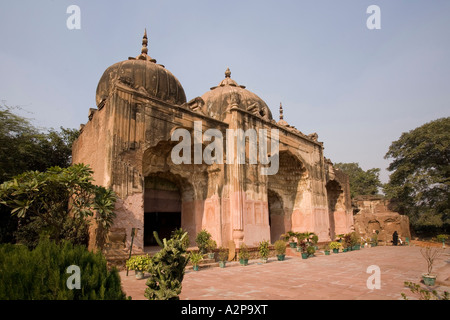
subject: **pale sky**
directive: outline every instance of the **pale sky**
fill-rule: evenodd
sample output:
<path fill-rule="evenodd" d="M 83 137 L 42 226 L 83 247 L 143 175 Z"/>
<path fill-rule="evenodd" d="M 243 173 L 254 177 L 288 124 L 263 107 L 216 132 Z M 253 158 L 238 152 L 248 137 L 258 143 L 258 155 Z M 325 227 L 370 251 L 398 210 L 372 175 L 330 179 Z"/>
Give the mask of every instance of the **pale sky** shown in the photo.
<path fill-rule="evenodd" d="M 270 108 L 277 122 L 279 103 L 284 105 L 284 120 L 306 134 L 316 132 L 324 146 L 324 154 L 334 162 L 358 162 L 363 169 L 381 168 L 381 182 L 388 182 L 387 161 L 383 158 L 391 143 L 402 134 L 427 122 L 450 115 L 450 0 L 407 0 L 255 1 L 195 1 L 168 0 L 162 1 L 128 1 L 2 0 L 0 7 L 0 100 L 11 106 L 21 106 L 26 116 L 34 119 L 34 125 L 46 128 L 77 128 L 88 120 L 88 110 L 95 107 L 95 93 L 98 82 L 106 67 L 140 53 L 143 31 L 147 28 L 149 43 L 149 55 L 162 64 L 180 80 L 188 100 L 202 95 L 222 80 L 227 66 L 231 69 L 233 79 L 262 98 Z M 370 5 L 379 5 L 381 29 L 368 30 L 366 22 L 371 15 L 365 12 Z M 66 24 L 71 15 L 66 9 L 72 4 L 80 8 L 80 29 L 69 29 Z"/>

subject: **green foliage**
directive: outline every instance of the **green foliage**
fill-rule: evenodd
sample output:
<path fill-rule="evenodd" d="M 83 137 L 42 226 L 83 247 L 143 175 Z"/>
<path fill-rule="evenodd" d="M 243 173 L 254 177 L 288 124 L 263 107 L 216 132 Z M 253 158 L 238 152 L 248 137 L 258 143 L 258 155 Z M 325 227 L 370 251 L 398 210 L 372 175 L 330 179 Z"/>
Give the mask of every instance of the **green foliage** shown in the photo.
<path fill-rule="evenodd" d="M 116 269 L 108 271 L 106 261 L 100 252 L 94 253 L 87 250 L 84 246 L 74 245 L 69 242 L 64 241 L 58 244 L 43 237 L 34 250 L 29 250 L 26 246 L 9 244 L 0 245 L 0 300 L 86 300 L 90 299 L 103 300 L 110 300 L 125 299 L 125 295 L 122 291 L 120 277 Z M 67 268 L 72 265 L 80 267 L 80 289 L 68 289 L 67 282 L 72 273 L 67 273 Z"/>
<path fill-rule="evenodd" d="M 351 198 L 360 195 L 374 195 L 378 194 L 378 188 L 383 186 L 379 177 L 380 168 L 373 168 L 365 171 L 360 167 L 358 163 L 337 163 L 333 166 L 338 169 L 339 169 L 348 175 L 349 179 L 350 188 L 350 192 Z"/>
<path fill-rule="evenodd" d="M 25 171 L 32 170 L 44 171 L 48 168 L 55 166 L 68 167 L 71 162 L 71 147 L 74 140 L 78 137 L 79 131 L 74 129 L 66 129 L 61 127 L 60 133 L 50 128 L 47 133 L 42 132 L 37 128 L 33 126 L 29 119 L 25 118 L 14 113 L 14 108 L 3 105 L 0 105 L 0 183 L 10 179 L 15 176 Z"/>
<path fill-rule="evenodd" d="M 197 234 L 196 238 L 196 242 L 200 252 L 203 254 L 205 254 L 208 250 L 208 242 L 211 238 L 211 234 L 206 230 L 204 229 Z"/>
<path fill-rule="evenodd" d="M 269 247 L 270 244 L 268 240 L 264 240 L 260 242 L 258 246 L 258 249 L 260 257 L 264 259 L 267 258 L 268 258 L 270 250 Z"/>
<path fill-rule="evenodd" d="M 314 255 L 315 251 L 316 251 L 314 247 L 315 246 L 307 246 L 306 251 L 310 257 L 311 256 Z"/>
<path fill-rule="evenodd" d="M 147 271 L 149 265 L 150 259 L 149 255 L 147 254 L 145 255 L 141 255 L 133 256 L 129 259 L 126 262 L 126 266 L 128 270 L 143 271 Z"/>
<path fill-rule="evenodd" d="M 190 260 L 193 265 L 198 265 L 201 260 L 203 260 L 203 254 L 202 254 L 198 252 L 192 252 L 190 255 Z"/>
<path fill-rule="evenodd" d="M 25 172 L 0 185 L 0 205 L 5 205 L 11 209 L 11 215 L 18 217 L 18 229 L 16 233 L 16 240 L 32 248 L 37 244 L 40 234 L 47 234 L 51 240 L 59 241 L 63 239 L 69 240 L 75 243 L 86 243 L 88 226 L 87 217 L 93 217 L 103 232 L 98 232 L 97 245 L 101 247 L 115 216 L 114 209 L 116 198 L 112 191 L 92 184 L 92 171 L 89 167 L 82 164 L 76 164 L 67 168 L 53 167 L 44 172 L 32 171 Z"/>
<path fill-rule="evenodd" d="M 440 294 L 435 290 L 431 290 L 424 289 L 418 284 L 411 282 L 404 282 L 404 285 L 410 289 L 412 293 L 417 295 L 419 298 L 419 300 L 450 300 L 450 293 L 446 291 L 445 291 L 441 294 Z M 408 299 L 405 293 L 401 293 L 401 297 L 402 296 L 404 300 L 408 300 Z"/>
<path fill-rule="evenodd" d="M 297 237 L 298 233 L 295 232 L 291 230 L 287 232 L 286 233 L 281 235 L 280 238 L 287 242 L 295 242 L 295 240 Z"/>
<path fill-rule="evenodd" d="M 181 228 L 180 228 L 173 231 L 172 230 L 171 236 L 172 238 L 181 239 L 182 237 L 182 245 L 185 251 L 188 248 L 190 243 L 189 236 L 187 235 L 183 237 L 184 233 L 188 234 Z M 159 245 L 162 246 L 164 245 Z"/>
<path fill-rule="evenodd" d="M 286 242 L 280 239 L 281 240 L 278 240 L 274 243 L 274 247 L 278 255 L 282 255 L 286 253 Z"/>
<path fill-rule="evenodd" d="M 334 249 L 338 249 L 342 247 L 342 244 L 339 242 L 330 242 L 329 246 L 331 250 L 332 249 L 333 250 Z"/>
<path fill-rule="evenodd" d="M 212 252 L 217 248 L 217 244 L 215 240 L 211 239 L 210 238 L 207 242 L 206 249 L 208 252 Z"/>
<path fill-rule="evenodd" d="M 304 242 L 305 239 L 306 241 L 307 235 L 304 233 L 297 232 L 295 233 L 295 237 L 297 240 L 297 246 L 301 246 Z"/>
<path fill-rule="evenodd" d="M 239 252 L 238 257 L 240 259 L 249 259 L 249 251 L 248 246 L 244 243 L 242 243 L 239 248 Z"/>
<path fill-rule="evenodd" d="M 389 182 L 384 189 L 385 193 L 391 200 L 394 210 L 409 216 L 412 227 L 417 231 L 429 229 L 438 229 L 445 230 L 450 224 L 450 116 L 432 121 L 408 132 L 403 133 L 398 140 L 393 142 L 385 156 L 386 159 L 393 159 L 388 168 L 391 173 Z"/>
<path fill-rule="evenodd" d="M 228 259 L 229 252 L 228 248 L 220 247 L 219 249 L 218 260 L 221 261 L 227 261 Z"/>
<path fill-rule="evenodd" d="M 156 232 L 154 232 L 155 239 L 158 239 L 158 242 L 162 244 L 162 249 L 150 258 L 148 269 L 150 276 L 146 283 L 147 287 L 144 296 L 150 300 L 179 300 L 179 295 L 181 292 L 185 269 L 189 259 L 186 253 L 184 238 L 187 237 L 187 233 L 180 234 L 180 232 L 175 232 L 173 236 L 168 240 L 165 239 L 161 242 Z"/>
<path fill-rule="evenodd" d="M 437 241 L 440 242 L 445 242 L 449 237 L 448 235 L 444 234 L 440 234 L 436 236 Z"/>

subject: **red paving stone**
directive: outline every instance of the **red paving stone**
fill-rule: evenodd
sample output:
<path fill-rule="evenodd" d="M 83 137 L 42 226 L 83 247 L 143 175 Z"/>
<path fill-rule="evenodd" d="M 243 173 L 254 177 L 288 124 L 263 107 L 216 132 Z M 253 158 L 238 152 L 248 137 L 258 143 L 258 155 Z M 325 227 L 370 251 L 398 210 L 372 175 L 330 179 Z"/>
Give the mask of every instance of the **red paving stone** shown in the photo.
<path fill-rule="evenodd" d="M 202 269 L 200 271 L 186 270 L 180 300 L 396 300 L 403 299 L 400 293 L 404 292 L 411 299 L 415 298 L 408 288 L 404 287 L 404 281 L 420 282 L 422 273 L 426 272 L 427 268 L 426 263 L 420 252 L 420 247 L 412 246 L 379 246 L 344 253 L 332 254 L 328 256 L 320 255 L 305 260 L 298 257 L 286 257 L 286 261 L 278 261 L 274 258 L 270 258 L 268 263 L 263 264 L 258 260 L 251 260 L 248 266 L 240 266 L 238 262 L 228 263 L 226 268 L 215 267 Z M 446 249 L 435 263 L 434 271 L 438 274 L 436 286 L 431 287 L 439 292 L 450 291 L 450 249 Z M 128 278 L 123 270 L 121 274 L 123 288 L 127 295 L 131 296 L 133 300 L 145 299 L 144 295 L 146 279 L 137 280 L 134 275 L 134 271 L 130 271 Z M 381 289 L 368 289 L 367 280 L 373 274 L 365 272 L 370 265 L 375 265 L 379 267 L 381 272 Z"/>

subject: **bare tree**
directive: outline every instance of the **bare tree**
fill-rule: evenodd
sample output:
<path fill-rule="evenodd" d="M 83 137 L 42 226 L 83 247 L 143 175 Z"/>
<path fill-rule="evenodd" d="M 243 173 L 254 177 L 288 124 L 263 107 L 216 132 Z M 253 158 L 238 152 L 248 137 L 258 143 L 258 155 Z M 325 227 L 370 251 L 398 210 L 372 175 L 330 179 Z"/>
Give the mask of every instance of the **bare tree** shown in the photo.
<path fill-rule="evenodd" d="M 421 248 L 421 253 L 422 255 L 425 259 L 427 263 L 428 273 L 428 275 L 430 275 L 432 271 L 433 267 L 433 264 L 435 260 L 436 259 L 442 254 L 443 250 L 439 248 L 434 248 L 427 246 L 429 247 Z"/>

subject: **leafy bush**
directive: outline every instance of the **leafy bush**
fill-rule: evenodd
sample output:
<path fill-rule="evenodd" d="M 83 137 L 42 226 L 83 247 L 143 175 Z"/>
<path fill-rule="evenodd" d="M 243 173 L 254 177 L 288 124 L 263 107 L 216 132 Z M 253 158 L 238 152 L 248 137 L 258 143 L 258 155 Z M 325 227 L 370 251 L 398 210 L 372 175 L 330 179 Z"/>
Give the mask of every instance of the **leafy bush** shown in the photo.
<path fill-rule="evenodd" d="M 207 252 L 208 248 L 208 242 L 211 238 L 211 235 L 207 230 L 203 229 L 197 234 L 196 238 L 196 242 L 200 252 L 203 254 L 204 254 Z"/>
<path fill-rule="evenodd" d="M 92 300 L 110 300 L 125 299 L 125 295 L 121 288 L 121 281 L 117 269 L 108 270 L 106 260 L 100 252 L 96 253 L 89 252 L 84 246 L 71 244 L 70 242 L 64 241 L 58 244 L 43 237 L 33 251 L 22 245 L 4 244 L 0 246 L 0 300 Z M 67 280 L 72 274 L 67 272 L 67 268 L 72 265 L 78 266 L 80 270 L 80 289 L 68 289 Z"/>
<path fill-rule="evenodd" d="M 243 242 L 240 246 L 239 250 L 239 254 L 238 255 L 239 259 L 249 259 L 249 251 L 247 245 L 244 243 Z"/>
<path fill-rule="evenodd" d="M 306 251 L 310 257 L 311 256 L 314 255 L 315 251 L 316 251 L 314 247 L 315 246 L 311 246 L 311 245 L 307 247 Z"/>
<path fill-rule="evenodd" d="M 209 239 L 206 246 L 206 250 L 209 252 L 213 252 L 217 247 L 217 244 L 215 240 L 211 239 Z"/>
<path fill-rule="evenodd" d="M 7 181 L 0 185 L 0 204 L 9 207 L 12 215 L 18 218 L 18 229 L 16 235 L 17 242 L 24 244 L 33 249 L 37 244 L 42 234 L 48 235 L 53 241 L 69 240 L 77 244 L 86 244 L 88 236 L 88 220 L 90 216 L 97 222 L 99 231 L 96 240 L 99 247 L 103 246 L 107 231 L 111 225 L 115 216 L 114 209 L 116 197 L 113 191 L 93 184 L 93 172 L 89 167 L 82 164 L 76 164 L 66 168 L 54 167 L 50 168 L 45 172 L 29 171 L 17 176 L 13 180 Z"/>
<path fill-rule="evenodd" d="M 275 249 L 277 253 L 277 254 L 281 255 L 285 254 L 286 250 L 286 242 L 282 240 L 277 240 L 274 244 Z"/>
<path fill-rule="evenodd" d="M 141 255 L 133 256 L 129 259 L 126 261 L 126 265 L 129 270 L 142 271 L 147 271 L 149 265 L 150 259 L 149 255 L 145 255 Z"/>
<path fill-rule="evenodd" d="M 220 246 L 219 251 L 218 257 L 219 261 L 227 261 L 228 259 L 229 252 L 228 248 L 221 247 Z"/>
<path fill-rule="evenodd" d="M 342 247 L 342 244 L 339 242 L 338 242 L 333 241 L 332 243 L 331 241 L 329 245 L 330 249 L 334 250 L 332 249 L 338 249 Z"/>
<path fill-rule="evenodd" d="M 192 252 L 190 255 L 190 261 L 191 261 L 193 265 L 198 265 L 201 260 L 203 260 L 203 255 L 201 253 L 197 252 Z"/>
<path fill-rule="evenodd" d="M 258 248 L 260 257 L 264 259 L 267 258 L 268 258 L 270 250 L 269 247 L 269 241 L 267 240 L 265 240 L 260 242 Z"/>

